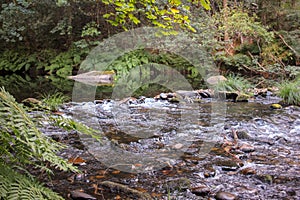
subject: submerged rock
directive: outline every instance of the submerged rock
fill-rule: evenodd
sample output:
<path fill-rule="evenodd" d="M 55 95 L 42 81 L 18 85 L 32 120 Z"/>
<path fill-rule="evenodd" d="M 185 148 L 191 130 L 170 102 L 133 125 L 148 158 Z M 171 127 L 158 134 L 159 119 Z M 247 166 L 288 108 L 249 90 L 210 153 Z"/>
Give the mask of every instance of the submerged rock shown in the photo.
<path fill-rule="evenodd" d="M 245 143 L 243 144 L 239 147 L 240 150 L 246 153 L 252 152 L 255 151 L 255 148 L 251 145 Z"/>
<path fill-rule="evenodd" d="M 248 133 L 244 130 L 238 130 L 236 133 L 239 139 L 250 139 L 251 138 Z"/>
<path fill-rule="evenodd" d="M 236 195 L 232 194 L 233 193 L 223 192 L 218 192 L 216 195 L 216 199 L 219 200 L 233 200 L 237 199 Z"/>
<path fill-rule="evenodd" d="M 218 159 L 214 161 L 214 165 L 219 166 L 221 167 L 223 171 L 234 171 L 238 170 L 242 165 L 243 167 L 243 164 L 244 163 L 233 160 L 230 159 L 226 160 L 220 159 Z"/>
<path fill-rule="evenodd" d="M 98 199 L 90 195 L 80 191 L 74 190 L 76 191 L 71 191 L 70 196 L 73 200 L 95 200 Z"/>
<path fill-rule="evenodd" d="M 256 174 L 256 170 L 252 168 L 248 167 L 243 169 L 239 172 L 244 175 L 249 175 Z"/>
<path fill-rule="evenodd" d="M 191 188 L 191 192 L 196 195 L 199 196 L 205 196 L 209 194 L 210 192 L 210 188 L 205 185 L 201 184 L 194 186 Z"/>

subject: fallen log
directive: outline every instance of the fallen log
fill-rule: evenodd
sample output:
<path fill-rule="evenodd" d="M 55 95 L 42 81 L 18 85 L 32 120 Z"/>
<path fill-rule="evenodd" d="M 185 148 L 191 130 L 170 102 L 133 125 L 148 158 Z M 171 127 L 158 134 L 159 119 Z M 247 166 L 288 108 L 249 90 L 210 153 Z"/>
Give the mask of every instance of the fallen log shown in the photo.
<path fill-rule="evenodd" d="M 111 85 L 113 84 L 115 72 L 113 71 L 91 71 L 85 73 L 79 74 L 75 76 L 68 76 L 68 78 L 76 81 L 91 85 Z"/>

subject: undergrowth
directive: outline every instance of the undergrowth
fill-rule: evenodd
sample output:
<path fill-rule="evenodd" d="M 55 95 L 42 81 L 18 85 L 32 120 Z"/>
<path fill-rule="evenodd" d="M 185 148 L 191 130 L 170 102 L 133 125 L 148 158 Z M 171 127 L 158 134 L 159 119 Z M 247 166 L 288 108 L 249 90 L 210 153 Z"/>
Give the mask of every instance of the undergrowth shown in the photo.
<path fill-rule="evenodd" d="M 214 86 L 214 90 L 219 91 L 227 91 L 232 92 L 237 91 L 242 92 L 246 92 L 249 88 L 253 88 L 253 85 L 246 79 L 240 76 L 234 75 L 229 75 L 226 81 L 222 81 L 218 82 L 219 83 Z"/>
<path fill-rule="evenodd" d="M 279 91 L 278 95 L 283 99 L 283 103 L 291 105 L 300 105 L 300 80 L 296 80 L 294 81 L 285 81 L 280 84 L 279 85 Z"/>
<path fill-rule="evenodd" d="M 62 144 L 57 142 L 43 134 L 38 128 L 40 122 L 33 121 L 22 104 L 17 103 L 12 95 L 11 95 L 2 87 L 0 90 L 0 167 L 0 199 L 26 199 L 30 200 L 35 199 L 47 199 L 51 200 L 56 199 L 64 199 L 56 193 L 45 187 L 34 178 L 26 169 L 30 167 L 37 169 L 42 173 L 53 174 L 52 170 L 55 169 L 66 171 L 78 172 L 78 169 L 56 154 L 62 149 L 66 147 Z M 91 135 L 96 135 L 94 130 L 89 128 L 84 125 L 62 117 L 50 117 L 46 114 L 43 120 L 47 120 L 54 125 L 70 130 L 70 129 L 75 130 Z"/>

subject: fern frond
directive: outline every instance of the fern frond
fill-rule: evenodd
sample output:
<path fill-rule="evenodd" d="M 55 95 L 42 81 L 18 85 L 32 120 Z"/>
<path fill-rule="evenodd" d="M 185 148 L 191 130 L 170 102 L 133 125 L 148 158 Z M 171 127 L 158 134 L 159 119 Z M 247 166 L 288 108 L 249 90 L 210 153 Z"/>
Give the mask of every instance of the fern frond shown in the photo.
<path fill-rule="evenodd" d="M 59 116 L 57 117 L 49 117 L 49 121 L 55 126 L 60 127 L 66 130 L 76 130 L 85 135 L 88 135 L 95 139 L 97 140 L 95 141 L 101 142 L 101 137 L 98 132 L 98 131 L 83 124 L 75 121 L 71 119 L 62 117 L 63 116 Z"/>
<path fill-rule="evenodd" d="M 16 199 L 28 200 L 37 199 L 53 200 L 54 199 L 63 200 L 63 198 L 56 193 L 40 184 L 36 180 L 29 178 L 26 176 L 18 173 L 14 170 L 8 166 L 2 163 L 0 163 L 0 195 L 1 199 L 7 200 Z"/>
<path fill-rule="evenodd" d="M 77 171 L 77 169 L 69 163 L 60 157 L 56 155 L 59 150 L 63 148 L 63 145 L 42 134 L 25 110 L 22 105 L 18 104 L 15 100 L 13 96 L 6 92 L 4 88 L 0 88 L 0 132 L 2 133 L 0 137 L 1 149 L 1 155 L 0 159 L 7 163 L 12 163 L 22 165 L 28 164 L 37 165 L 41 163 L 49 162 L 52 166 L 61 170 L 68 170 Z"/>

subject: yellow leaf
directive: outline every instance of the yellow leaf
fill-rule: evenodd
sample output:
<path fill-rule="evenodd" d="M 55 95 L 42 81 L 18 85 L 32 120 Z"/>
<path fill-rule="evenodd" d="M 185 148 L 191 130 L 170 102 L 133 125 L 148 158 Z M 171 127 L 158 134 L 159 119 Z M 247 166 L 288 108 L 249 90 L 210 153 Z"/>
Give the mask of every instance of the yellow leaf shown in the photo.
<path fill-rule="evenodd" d="M 171 12 L 174 14 L 178 14 L 180 11 L 179 10 L 175 8 L 171 8 Z"/>

